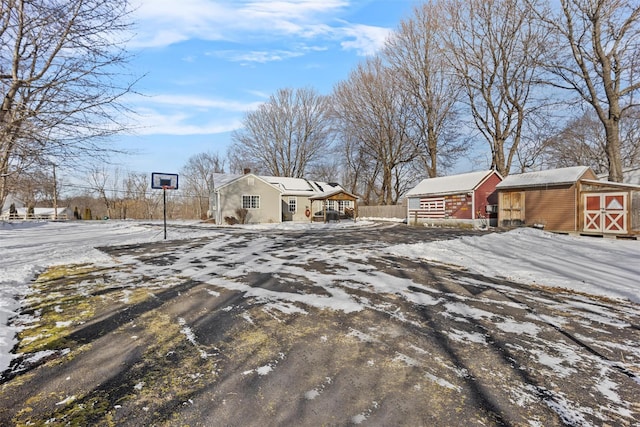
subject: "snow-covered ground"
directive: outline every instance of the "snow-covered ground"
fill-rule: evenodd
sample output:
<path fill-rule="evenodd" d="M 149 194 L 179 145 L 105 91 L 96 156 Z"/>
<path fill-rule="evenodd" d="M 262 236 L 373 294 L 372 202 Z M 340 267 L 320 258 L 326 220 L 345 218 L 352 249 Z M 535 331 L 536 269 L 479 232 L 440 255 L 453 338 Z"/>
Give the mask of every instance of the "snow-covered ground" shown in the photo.
<path fill-rule="evenodd" d="M 594 294 L 640 302 L 640 242 L 557 235 L 533 229 L 520 229 L 505 233 L 490 233 L 484 236 L 464 237 L 456 240 L 396 246 L 375 250 L 379 256 L 387 253 L 457 265 L 487 276 L 502 277 L 518 282 L 567 288 Z M 15 329 L 6 325 L 9 319 L 20 311 L 20 298 L 28 294 L 30 282 L 48 266 L 75 263 L 90 263 L 107 266 L 114 264 L 112 259 L 95 247 L 159 241 L 163 239 L 163 228 L 148 222 L 124 221 L 80 221 L 76 222 L 0 222 L 0 371 L 5 369 L 11 360 L 10 352 L 15 343 Z M 216 235 L 229 232 L 225 228 L 202 224 L 181 222 L 189 227 L 170 227 L 168 239 L 186 239 Z M 307 228 L 372 226 L 368 220 L 356 223 L 346 222 L 330 224 L 287 224 L 235 227 L 235 229 L 264 229 L 299 230 Z M 255 252 L 254 247 L 246 251 Z"/>

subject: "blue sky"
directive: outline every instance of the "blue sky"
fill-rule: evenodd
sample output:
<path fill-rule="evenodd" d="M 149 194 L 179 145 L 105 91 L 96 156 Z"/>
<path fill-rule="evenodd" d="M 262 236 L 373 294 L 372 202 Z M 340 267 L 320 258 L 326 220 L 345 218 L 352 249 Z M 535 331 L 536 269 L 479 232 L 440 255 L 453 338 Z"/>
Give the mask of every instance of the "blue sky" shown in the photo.
<path fill-rule="evenodd" d="M 309 86 L 324 94 L 329 94 L 336 83 L 345 79 L 358 62 L 379 50 L 390 31 L 396 28 L 401 19 L 408 17 L 414 5 L 414 0 L 213 0 L 138 0 L 139 4 L 135 12 L 136 34 L 129 47 L 136 56 L 130 64 L 133 74 L 145 76 L 135 88 L 145 96 L 128 96 L 126 102 L 136 113 L 137 130 L 135 134 L 116 137 L 113 142 L 117 147 L 129 149 L 137 154 L 117 159 L 123 169 L 143 173 L 160 172 L 177 173 L 191 155 L 207 151 L 216 152 L 224 156 L 231 141 L 231 132 L 240 127 L 244 114 L 255 108 L 277 90 L 285 87 L 296 88 Z"/>

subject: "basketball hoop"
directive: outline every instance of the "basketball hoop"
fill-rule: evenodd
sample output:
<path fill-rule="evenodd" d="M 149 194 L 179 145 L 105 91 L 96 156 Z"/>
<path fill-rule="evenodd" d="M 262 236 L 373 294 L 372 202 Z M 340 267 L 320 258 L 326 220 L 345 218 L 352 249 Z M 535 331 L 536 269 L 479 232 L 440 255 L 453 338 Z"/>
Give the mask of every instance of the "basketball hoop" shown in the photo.
<path fill-rule="evenodd" d="M 164 229 L 164 239 L 166 240 L 167 236 L 166 219 L 166 190 L 178 190 L 178 174 L 152 173 L 151 180 L 151 189 L 163 189 L 163 207 Z"/>
<path fill-rule="evenodd" d="M 158 173 L 152 173 L 152 177 L 151 188 L 153 189 L 174 190 L 178 189 L 178 174 Z"/>

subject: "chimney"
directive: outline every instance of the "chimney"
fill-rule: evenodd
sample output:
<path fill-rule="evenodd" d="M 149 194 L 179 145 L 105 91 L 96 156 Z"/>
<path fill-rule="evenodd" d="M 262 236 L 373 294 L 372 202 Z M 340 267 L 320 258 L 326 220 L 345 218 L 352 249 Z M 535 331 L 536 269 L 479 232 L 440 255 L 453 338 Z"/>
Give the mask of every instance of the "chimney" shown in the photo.
<path fill-rule="evenodd" d="M 246 174 L 244 175 L 251 173 L 251 169 L 249 168 L 244 168 L 243 170 L 243 174 Z"/>

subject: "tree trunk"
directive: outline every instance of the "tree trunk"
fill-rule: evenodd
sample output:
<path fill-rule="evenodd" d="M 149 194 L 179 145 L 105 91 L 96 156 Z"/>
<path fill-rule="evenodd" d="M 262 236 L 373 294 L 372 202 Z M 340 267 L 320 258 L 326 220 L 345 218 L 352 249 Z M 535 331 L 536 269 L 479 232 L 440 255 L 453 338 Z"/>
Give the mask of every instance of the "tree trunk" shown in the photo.
<path fill-rule="evenodd" d="M 608 180 L 614 182 L 623 182 L 621 151 L 620 149 L 619 126 L 619 121 L 612 119 L 608 119 L 604 123 L 606 138 L 606 145 L 605 150 L 606 150 L 609 169 Z"/>

